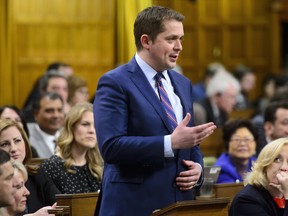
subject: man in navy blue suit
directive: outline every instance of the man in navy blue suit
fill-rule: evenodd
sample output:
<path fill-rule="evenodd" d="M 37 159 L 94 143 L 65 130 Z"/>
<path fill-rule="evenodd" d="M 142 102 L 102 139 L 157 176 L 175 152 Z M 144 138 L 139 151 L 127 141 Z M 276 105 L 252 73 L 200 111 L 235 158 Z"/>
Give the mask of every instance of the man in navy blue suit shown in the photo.
<path fill-rule="evenodd" d="M 99 81 L 94 102 L 94 115 L 99 147 L 105 163 L 102 187 L 102 196 L 99 215 L 104 216 L 114 215 L 137 216 L 149 216 L 153 211 L 178 201 L 194 199 L 195 191 L 201 184 L 203 178 L 202 174 L 203 160 L 199 147 L 199 143 L 213 132 L 216 127 L 213 122 L 194 127 L 193 116 L 192 87 L 190 80 L 170 69 L 175 67 L 179 54 L 182 49 L 182 42 L 184 35 L 183 25 L 184 15 L 168 8 L 157 6 L 153 6 L 145 9 L 137 15 L 134 25 L 134 33 L 137 52 L 129 63 L 110 71 L 101 77 Z M 161 72 L 163 87 L 167 94 L 175 115 L 176 128 L 174 129 L 164 108 L 156 85 L 155 76 Z"/>

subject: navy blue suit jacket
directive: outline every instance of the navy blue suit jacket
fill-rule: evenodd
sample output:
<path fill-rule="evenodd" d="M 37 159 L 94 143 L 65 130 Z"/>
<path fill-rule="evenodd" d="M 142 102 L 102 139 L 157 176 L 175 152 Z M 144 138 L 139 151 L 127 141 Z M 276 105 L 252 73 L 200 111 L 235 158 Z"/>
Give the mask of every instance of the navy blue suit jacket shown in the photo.
<path fill-rule="evenodd" d="M 194 198 L 195 190 L 181 191 L 175 184 L 175 180 L 181 171 L 186 170 L 182 163 L 182 159 L 195 161 L 203 166 L 203 162 L 202 155 L 198 146 L 190 149 L 175 151 L 175 158 L 164 158 L 164 136 L 173 132 L 166 114 L 158 98 L 143 72 L 134 58 L 127 64 L 119 67 L 107 73 L 100 78 L 98 85 L 94 102 L 94 114 L 97 137 L 100 150 L 105 162 L 102 190 L 102 200 L 100 210 L 100 215 L 105 216 L 113 215 L 140 216 L 150 215 L 153 210 L 161 208 L 180 200 L 189 200 Z M 188 111 L 191 115 L 192 119 L 187 126 L 193 126 L 193 116 L 192 85 L 190 80 L 174 71 L 168 71 L 172 83 L 175 91 L 182 103 L 184 116 Z"/>

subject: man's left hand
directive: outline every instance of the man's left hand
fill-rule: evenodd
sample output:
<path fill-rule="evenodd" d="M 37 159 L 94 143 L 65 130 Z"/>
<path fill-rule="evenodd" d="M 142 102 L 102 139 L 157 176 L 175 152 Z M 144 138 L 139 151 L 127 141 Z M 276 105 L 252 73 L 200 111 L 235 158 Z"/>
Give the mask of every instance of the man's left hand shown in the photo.
<path fill-rule="evenodd" d="M 201 165 L 192 161 L 186 160 L 182 160 L 183 164 L 187 167 L 187 170 L 185 171 L 180 172 L 179 176 L 176 179 L 176 183 L 179 188 L 184 191 L 192 189 L 196 184 L 198 181 L 200 177 L 202 172 L 202 168 Z"/>

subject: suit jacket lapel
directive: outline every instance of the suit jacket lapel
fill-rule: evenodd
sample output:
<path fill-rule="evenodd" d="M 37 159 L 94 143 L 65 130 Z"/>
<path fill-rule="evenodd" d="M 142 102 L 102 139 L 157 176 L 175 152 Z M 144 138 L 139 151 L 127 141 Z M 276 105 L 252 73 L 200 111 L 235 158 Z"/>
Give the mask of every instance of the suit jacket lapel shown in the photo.
<path fill-rule="evenodd" d="M 129 63 L 129 67 L 128 69 L 131 74 L 130 78 L 131 80 L 139 90 L 142 94 L 150 103 L 155 109 L 156 112 L 158 113 L 168 130 L 172 133 L 173 131 L 172 127 L 166 114 L 159 99 L 155 93 L 146 77 L 141 69 L 138 65 L 134 57 Z"/>
<path fill-rule="evenodd" d="M 185 116 L 188 109 L 187 106 L 187 100 L 185 100 L 185 94 L 183 89 L 183 85 L 181 85 L 181 82 L 178 78 L 177 80 L 177 76 L 176 76 L 168 70 L 168 74 L 170 78 L 172 84 L 175 92 L 180 99 L 183 109 L 183 117 Z"/>

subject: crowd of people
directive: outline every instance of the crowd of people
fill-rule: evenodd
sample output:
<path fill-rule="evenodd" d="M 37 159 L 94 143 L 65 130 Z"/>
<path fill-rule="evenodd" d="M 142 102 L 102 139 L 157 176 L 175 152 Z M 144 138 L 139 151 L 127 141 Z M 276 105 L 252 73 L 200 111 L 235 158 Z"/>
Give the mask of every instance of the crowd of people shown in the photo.
<path fill-rule="evenodd" d="M 131 61 L 104 74 L 99 80 L 93 104 L 89 102 L 89 94 L 86 80 L 74 74 L 72 66 L 62 62 L 55 62 L 49 65 L 46 72 L 37 80 L 22 109 L 12 105 L 4 105 L 0 107 L 0 215 L 48 215 L 48 210 L 56 207 L 56 194 L 65 194 L 101 192 L 94 215 L 134 215 L 145 216 L 174 202 L 195 199 L 205 177 L 203 171 L 204 163 L 200 145 L 203 140 L 213 133 L 217 126 L 223 133 L 223 145 L 226 151 L 217 157 L 214 165 L 222 167 L 217 183 L 243 182 L 245 186 L 235 197 L 229 210 L 229 215 L 288 215 L 288 102 L 287 98 L 288 80 L 285 75 L 267 77 L 263 82 L 263 94 L 255 101 L 249 101 L 249 94 L 255 87 L 257 75 L 245 65 L 237 65 L 234 71 L 229 72 L 222 63 L 215 62 L 208 65 L 202 82 L 194 84 L 184 75 L 175 71 L 178 56 L 182 50 L 182 42 L 184 35 L 183 22 L 185 17 L 181 13 L 165 7 L 153 6 L 145 9 L 138 14 L 134 24 L 134 34 L 137 51 Z M 232 119 L 230 113 L 243 109 L 254 109 L 253 116 Z M 31 163 L 34 158 L 40 158 L 44 161 L 38 167 Z"/>

